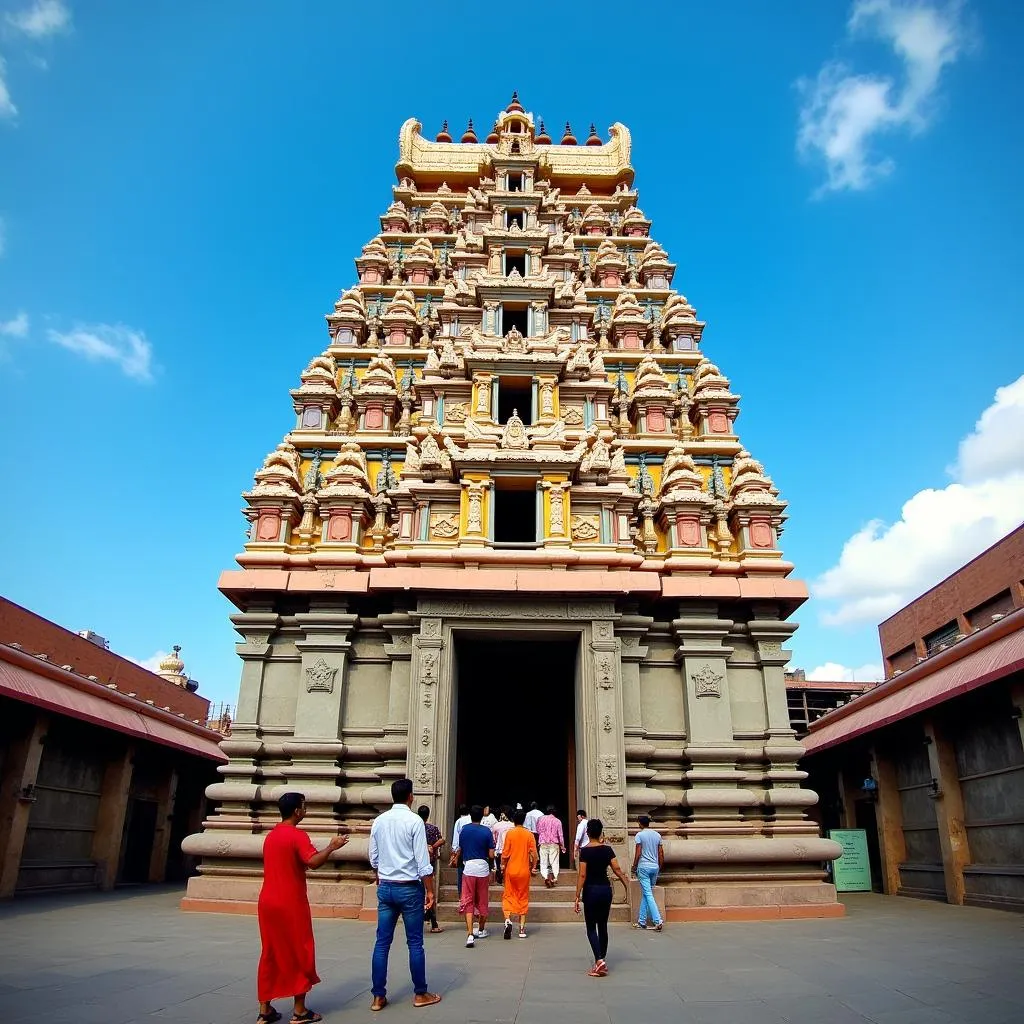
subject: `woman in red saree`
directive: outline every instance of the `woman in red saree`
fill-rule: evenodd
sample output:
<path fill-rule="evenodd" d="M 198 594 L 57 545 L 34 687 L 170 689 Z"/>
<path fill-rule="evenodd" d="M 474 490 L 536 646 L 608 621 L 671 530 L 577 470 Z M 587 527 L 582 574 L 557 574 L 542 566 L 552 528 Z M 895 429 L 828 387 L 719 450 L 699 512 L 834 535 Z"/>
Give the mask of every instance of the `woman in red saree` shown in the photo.
<path fill-rule="evenodd" d="M 257 1024 L 275 1024 L 282 1016 L 272 1005 L 271 1000 L 291 996 L 294 1002 L 291 1024 L 313 1024 L 323 1017 L 305 1006 L 305 995 L 320 980 L 316 972 L 314 941 L 311 916 L 306 887 L 306 869 L 322 867 L 332 852 L 347 844 L 347 837 L 334 836 L 324 850 L 317 852 L 306 832 L 297 827 L 305 814 L 304 796 L 300 793 L 284 793 L 278 802 L 282 820 L 267 836 L 263 847 L 264 879 L 258 902 L 258 917 L 262 946 L 258 970 L 257 986 L 260 1005 Z"/>
<path fill-rule="evenodd" d="M 512 916 L 519 916 L 519 938 L 526 938 L 526 920 L 529 903 L 530 879 L 537 866 L 537 850 L 533 834 L 524 828 L 525 811 L 520 808 L 515 811 L 513 817 L 514 827 L 505 834 L 501 860 L 504 882 L 502 905 L 505 918 L 503 939 L 510 939 L 512 932 Z"/>

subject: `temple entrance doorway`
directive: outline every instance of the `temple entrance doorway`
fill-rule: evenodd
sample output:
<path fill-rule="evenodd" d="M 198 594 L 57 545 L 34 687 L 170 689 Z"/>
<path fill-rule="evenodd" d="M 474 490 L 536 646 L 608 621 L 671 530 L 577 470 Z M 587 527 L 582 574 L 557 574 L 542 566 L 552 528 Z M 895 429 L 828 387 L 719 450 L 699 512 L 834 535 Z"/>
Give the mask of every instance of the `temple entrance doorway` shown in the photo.
<path fill-rule="evenodd" d="M 543 811 L 549 803 L 556 806 L 570 850 L 577 803 L 576 778 L 576 689 L 579 637 L 547 639 L 534 633 L 521 632 L 495 636 L 456 637 L 456 707 L 455 804 L 489 803 L 496 814 L 500 805 L 521 803 L 526 810 L 534 800 Z"/>

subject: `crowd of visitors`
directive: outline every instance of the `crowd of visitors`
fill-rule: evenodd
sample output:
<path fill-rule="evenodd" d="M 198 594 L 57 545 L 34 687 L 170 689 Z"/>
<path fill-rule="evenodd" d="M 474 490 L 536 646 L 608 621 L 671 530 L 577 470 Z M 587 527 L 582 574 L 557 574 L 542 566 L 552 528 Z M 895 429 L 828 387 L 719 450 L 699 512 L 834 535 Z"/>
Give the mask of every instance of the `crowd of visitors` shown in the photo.
<path fill-rule="evenodd" d="M 489 936 L 491 876 L 502 886 L 503 939 L 526 939 L 532 877 L 539 872 L 546 887 L 555 887 L 567 845 L 557 808 L 550 805 L 542 812 L 535 801 L 529 808 L 504 806 L 495 815 L 487 805 L 459 806 L 447 864 L 457 869 L 459 912 L 465 920 L 467 949 Z M 306 813 L 303 794 L 290 791 L 278 800 L 282 821 L 267 835 L 264 846 L 264 880 L 257 906 L 262 947 L 257 978 L 258 1024 L 274 1024 L 283 1018 L 271 1001 L 290 997 L 293 1001 L 291 1024 L 317 1024 L 323 1017 L 306 1005 L 306 995 L 318 981 L 311 915 L 306 889 L 306 870 L 322 867 L 333 852 L 347 845 L 348 836 L 334 836 L 320 852 L 298 826 Z M 445 840 L 426 805 L 413 812 L 413 786 L 409 779 L 399 779 L 391 785 L 393 806 L 374 820 L 370 833 L 369 860 L 377 885 L 377 930 L 371 961 L 372 1012 L 387 1007 L 388 958 L 399 918 L 405 931 L 416 1008 L 437 1004 L 442 997 L 428 989 L 423 934 L 425 921 L 434 935 L 444 931 L 437 918 L 435 881 Z M 579 808 L 570 861 L 577 866 L 574 911 L 583 914 L 594 963 L 587 973 L 592 977 L 607 976 L 608 922 L 613 899 L 612 873 L 628 893 L 629 882 L 604 834 L 602 822 Z M 643 893 L 633 928 L 664 927 L 652 890 L 665 861 L 661 836 L 642 814 L 631 869 Z"/>

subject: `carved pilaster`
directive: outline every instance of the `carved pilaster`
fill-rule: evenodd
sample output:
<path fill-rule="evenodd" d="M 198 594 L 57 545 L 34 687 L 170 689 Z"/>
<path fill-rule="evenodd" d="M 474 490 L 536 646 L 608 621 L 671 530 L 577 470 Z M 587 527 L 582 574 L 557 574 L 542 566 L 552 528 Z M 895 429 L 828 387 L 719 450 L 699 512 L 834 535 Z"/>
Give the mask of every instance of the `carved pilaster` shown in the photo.
<path fill-rule="evenodd" d="M 680 618 L 673 621 L 672 628 L 679 644 L 675 656 L 681 667 L 683 695 L 688 741 L 685 753 L 691 765 L 684 775 L 691 788 L 685 793 L 685 801 L 694 819 L 719 820 L 737 820 L 741 815 L 741 808 L 749 800 L 737 790 L 743 779 L 737 764 L 738 749 L 734 741 L 730 700 L 727 660 L 734 650 L 723 643 L 734 623 L 718 617 L 718 606 L 713 604 L 691 604 L 681 607 Z"/>
<path fill-rule="evenodd" d="M 417 794 L 433 799 L 441 790 L 447 762 L 447 748 L 454 745 L 454 738 L 447 735 L 451 730 L 439 728 L 439 724 L 452 722 L 450 680 L 445 661 L 446 645 L 444 639 L 442 618 L 435 616 L 425 616 L 420 619 L 418 634 L 413 639 L 412 672 L 410 690 L 408 772 Z"/>
<path fill-rule="evenodd" d="M 346 681 L 347 655 L 352 646 L 349 637 L 357 621 L 356 616 L 335 605 L 320 607 L 313 603 L 309 611 L 296 616 L 295 621 L 304 638 L 295 641 L 301 657 L 298 675 L 297 696 L 293 737 L 284 743 L 284 750 L 292 761 L 286 770 L 287 784 L 305 792 L 311 824 L 320 819 L 334 820 L 331 806 L 338 802 L 339 762 L 344 748 L 341 740 L 342 714 Z"/>
<path fill-rule="evenodd" d="M 584 672 L 584 719 L 587 723 L 587 734 L 592 756 L 577 762 L 580 767 L 586 764 L 586 790 L 590 813 L 604 820 L 607 836 L 622 856 L 625 851 L 626 831 L 626 771 L 623 737 L 623 703 L 620 641 L 615 633 L 615 622 L 610 619 L 594 619 L 589 627 L 589 650 L 584 654 L 590 670 Z"/>

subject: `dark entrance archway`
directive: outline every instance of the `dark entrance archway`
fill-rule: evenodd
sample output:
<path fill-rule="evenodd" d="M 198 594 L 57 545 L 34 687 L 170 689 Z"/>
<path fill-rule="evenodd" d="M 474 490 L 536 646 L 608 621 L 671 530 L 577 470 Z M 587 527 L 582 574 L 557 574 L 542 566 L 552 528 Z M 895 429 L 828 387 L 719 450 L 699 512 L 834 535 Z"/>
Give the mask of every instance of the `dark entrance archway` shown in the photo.
<path fill-rule="evenodd" d="M 542 809 L 554 803 L 566 831 L 575 820 L 576 788 L 576 723 L 575 694 L 579 638 L 547 639 L 528 632 L 497 637 L 457 637 L 455 642 L 457 727 L 455 769 L 455 803 L 489 803 L 494 808 L 519 802 L 526 808 L 535 800 Z"/>

